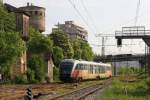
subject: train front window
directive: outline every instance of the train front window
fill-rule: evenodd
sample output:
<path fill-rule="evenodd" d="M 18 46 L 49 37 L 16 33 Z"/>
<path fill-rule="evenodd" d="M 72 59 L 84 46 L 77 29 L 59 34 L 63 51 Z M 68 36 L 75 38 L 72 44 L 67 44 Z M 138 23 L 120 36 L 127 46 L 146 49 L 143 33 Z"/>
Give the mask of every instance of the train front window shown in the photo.
<path fill-rule="evenodd" d="M 71 72 L 73 67 L 73 63 L 69 62 L 64 62 L 60 64 L 60 70 L 63 72 L 70 73 Z"/>
<path fill-rule="evenodd" d="M 82 70 L 83 68 L 83 64 L 77 64 L 75 68 L 77 70 Z"/>

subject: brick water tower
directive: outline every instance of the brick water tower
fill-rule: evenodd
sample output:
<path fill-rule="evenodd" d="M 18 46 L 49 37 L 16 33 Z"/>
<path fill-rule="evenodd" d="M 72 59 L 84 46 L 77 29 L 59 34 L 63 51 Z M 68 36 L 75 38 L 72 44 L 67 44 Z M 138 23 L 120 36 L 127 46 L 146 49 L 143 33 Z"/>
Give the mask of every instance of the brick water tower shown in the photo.
<path fill-rule="evenodd" d="M 35 6 L 31 4 L 27 3 L 27 6 L 21 7 L 18 9 L 22 10 L 30 15 L 30 25 L 34 28 L 40 32 L 44 32 L 45 30 L 45 8 L 37 6 Z"/>

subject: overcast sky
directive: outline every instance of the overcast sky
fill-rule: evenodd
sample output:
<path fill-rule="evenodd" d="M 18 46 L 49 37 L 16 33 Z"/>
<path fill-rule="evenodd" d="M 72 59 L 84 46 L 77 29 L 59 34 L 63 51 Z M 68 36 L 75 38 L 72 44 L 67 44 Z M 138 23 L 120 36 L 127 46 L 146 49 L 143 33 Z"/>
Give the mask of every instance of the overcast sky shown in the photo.
<path fill-rule="evenodd" d="M 72 0 L 73 3 L 76 9 L 78 9 L 81 14 L 84 18 L 85 21 L 82 19 L 69 2 L 69 0 L 4 0 L 5 3 L 9 3 L 17 7 L 24 6 L 25 6 L 27 2 L 33 3 L 33 5 L 41 6 L 46 8 L 46 32 L 44 33 L 49 34 L 51 31 L 52 27 L 59 22 L 60 23 L 64 23 L 64 21 L 68 20 L 72 20 L 76 23 L 85 28 L 89 32 L 88 36 L 88 40 L 91 45 L 92 48 L 93 46 L 93 51 L 98 54 L 101 53 L 101 47 L 97 45 L 101 45 L 101 38 L 96 37 L 95 35 L 98 34 L 115 34 L 116 29 L 117 30 L 121 30 L 121 27 L 126 26 L 133 26 L 135 25 L 135 21 L 134 19 L 136 15 L 136 11 L 138 0 Z M 107 46 L 105 50 L 106 54 L 111 54 L 132 53 L 144 53 L 145 43 L 141 40 L 123 40 L 123 44 L 136 44 L 131 46 L 131 45 L 127 46 L 125 45 L 121 48 L 117 48 L 117 46 Z M 147 29 L 150 29 L 150 5 L 150 0 L 141 0 L 141 3 L 139 12 L 139 16 L 137 24 L 139 27 L 139 25 L 146 26 Z M 108 38 L 105 40 L 106 44 L 106 45 L 116 45 L 116 39 L 114 38 Z M 88 15 L 87 13 L 88 10 Z"/>

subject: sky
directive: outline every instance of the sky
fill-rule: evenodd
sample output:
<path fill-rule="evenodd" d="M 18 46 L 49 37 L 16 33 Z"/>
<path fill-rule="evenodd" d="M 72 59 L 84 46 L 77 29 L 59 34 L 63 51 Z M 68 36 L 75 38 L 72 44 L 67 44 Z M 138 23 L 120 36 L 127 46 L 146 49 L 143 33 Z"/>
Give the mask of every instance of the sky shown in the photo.
<path fill-rule="evenodd" d="M 44 7 L 46 8 L 46 32 L 43 34 L 47 34 L 51 33 L 52 28 L 59 22 L 60 23 L 64 23 L 64 21 L 71 20 L 83 27 L 88 31 L 88 41 L 91 47 L 92 47 L 95 54 L 101 54 L 101 49 L 102 41 L 101 37 L 97 37 L 98 35 L 96 34 L 104 34 L 106 35 L 110 34 L 114 36 L 116 30 L 121 30 L 122 27 L 127 26 L 135 26 L 135 19 L 138 0 L 4 0 L 4 3 L 8 3 L 14 6 L 18 7 L 22 6 L 26 6 L 27 2 L 29 2 L 33 4 L 34 5 Z M 109 55 L 122 54 L 130 54 L 128 53 L 136 54 L 140 54 L 145 52 L 145 44 L 142 39 L 136 40 L 129 40 L 127 39 L 123 40 L 123 44 L 131 44 L 129 45 L 122 45 L 124 46 L 118 48 L 116 44 L 116 39 L 113 37 L 108 37 L 106 38 L 105 39 L 105 54 Z M 141 0 L 138 17 L 137 26 L 144 26 L 147 28 L 146 29 L 150 30 L 150 12 L 150 8 L 149 3 L 150 5 L 150 0 Z M 73 7 L 69 1 L 72 1 L 74 6 Z M 75 9 L 75 8 L 79 11 L 80 15 L 79 15 Z M 109 46 L 112 45 L 114 46 Z"/>

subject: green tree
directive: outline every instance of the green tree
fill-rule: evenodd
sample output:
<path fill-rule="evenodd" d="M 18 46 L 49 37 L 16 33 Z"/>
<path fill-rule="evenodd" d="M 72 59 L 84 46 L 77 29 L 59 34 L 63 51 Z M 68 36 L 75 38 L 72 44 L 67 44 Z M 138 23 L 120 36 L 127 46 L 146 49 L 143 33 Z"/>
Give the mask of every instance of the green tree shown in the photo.
<path fill-rule="evenodd" d="M 93 54 L 92 49 L 89 45 L 88 42 L 84 41 L 81 40 L 80 42 L 80 46 L 82 51 L 81 58 L 85 60 L 89 61 L 93 60 Z"/>
<path fill-rule="evenodd" d="M 80 41 L 78 40 L 74 40 L 73 42 L 72 40 L 72 44 L 74 51 L 74 57 L 72 58 L 77 59 L 81 59 L 82 49 L 81 51 Z"/>
<path fill-rule="evenodd" d="M 88 42 L 81 40 L 77 39 L 72 41 L 72 45 L 74 50 L 74 57 L 72 58 L 77 59 L 81 59 L 89 61 L 93 60 L 93 54 L 92 49 L 89 45 Z"/>
<path fill-rule="evenodd" d="M 0 31 L 10 32 L 15 31 L 16 31 L 16 25 L 15 18 L 15 14 L 13 13 L 8 13 L 7 9 L 6 11 L 5 9 L 1 4 L 0 6 Z"/>
<path fill-rule="evenodd" d="M 35 77 L 35 80 L 39 80 L 37 81 L 42 82 L 44 79 L 46 75 L 45 74 L 44 67 L 45 69 L 45 63 L 43 59 L 42 58 L 42 57 L 36 55 L 35 57 L 35 55 L 33 56 L 32 57 L 29 61 L 28 64 L 29 69 L 30 67 L 30 72 L 28 73 L 32 73 L 30 74 L 34 73 L 34 75 L 35 76 L 30 77 L 30 80 L 34 80 L 34 78 L 32 77 Z"/>
<path fill-rule="evenodd" d="M 20 37 L 19 33 L 13 32 L 4 32 L 0 31 L 0 73 L 4 74 L 7 78 L 10 74 L 10 71 L 11 67 L 9 67 L 13 64 L 15 64 L 18 59 L 21 55 L 25 49 L 24 43 Z"/>
<path fill-rule="evenodd" d="M 63 59 L 64 58 L 63 51 L 61 48 L 56 46 L 57 47 L 53 47 L 53 58 L 55 66 L 57 66 L 58 67 L 60 63 Z"/>
<path fill-rule="evenodd" d="M 64 58 L 68 58 L 68 59 L 73 57 L 74 53 L 73 49 L 67 34 L 60 29 L 58 29 L 54 31 L 53 30 L 52 34 L 50 34 L 51 39 L 53 40 L 54 46 L 57 46 L 63 49 Z"/>
<path fill-rule="evenodd" d="M 30 53 L 35 54 L 43 54 L 49 52 L 53 51 L 52 50 L 52 46 L 53 44 L 51 39 L 45 36 L 34 29 L 31 28 L 30 31 L 30 38 L 27 44 L 28 50 Z"/>

